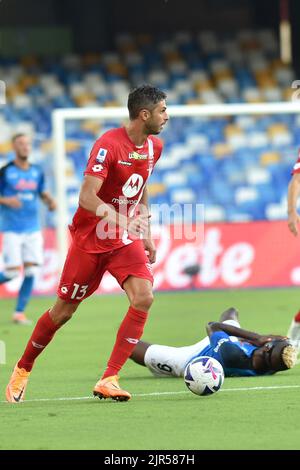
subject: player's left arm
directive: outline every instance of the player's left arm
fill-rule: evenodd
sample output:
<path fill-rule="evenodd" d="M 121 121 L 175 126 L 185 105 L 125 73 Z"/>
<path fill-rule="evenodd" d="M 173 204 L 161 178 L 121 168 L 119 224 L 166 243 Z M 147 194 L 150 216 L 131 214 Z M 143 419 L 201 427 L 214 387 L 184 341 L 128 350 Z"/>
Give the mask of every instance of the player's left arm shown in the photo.
<path fill-rule="evenodd" d="M 52 211 L 56 210 L 56 206 L 57 207 L 55 199 L 52 197 L 48 191 L 42 191 L 44 192 L 40 193 L 40 196 L 42 200 L 48 208 L 51 212 Z"/>
<path fill-rule="evenodd" d="M 54 199 L 46 188 L 45 177 L 45 176 L 44 172 L 40 169 L 39 175 L 38 188 L 38 192 L 41 198 L 44 203 L 48 208 L 50 211 L 54 211 L 56 208 L 56 203 Z"/>
<path fill-rule="evenodd" d="M 154 263 L 156 260 L 156 249 L 151 233 L 151 226 L 150 222 L 151 216 L 149 212 L 149 203 L 148 190 L 146 185 L 144 188 L 143 194 L 141 198 L 139 208 L 141 213 L 142 213 L 148 216 L 148 228 L 147 232 L 144 233 L 143 240 L 145 248 L 145 249 L 148 253 L 148 255 L 150 263 Z"/>
<path fill-rule="evenodd" d="M 207 333 L 209 337 L 214 333 L 218 331 L 222 331 L 231 336 L 235 336 L 246 340 L 254 345 L 258 346 L 262 346 L 266 343 L 275 339 L 286 339 L 286 337 L 275 335 L 261 335 L 257 333 L 246 330 L 227 324 L 219 322 L 209 322 L 206 328 Z"/>

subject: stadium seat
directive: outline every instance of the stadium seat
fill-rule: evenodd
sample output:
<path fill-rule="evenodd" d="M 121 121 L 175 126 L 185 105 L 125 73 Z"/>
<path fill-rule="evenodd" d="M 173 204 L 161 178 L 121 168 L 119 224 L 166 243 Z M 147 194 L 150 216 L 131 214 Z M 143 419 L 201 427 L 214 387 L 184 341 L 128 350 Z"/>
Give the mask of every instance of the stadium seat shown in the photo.
<path fill-rule="evenodd" d="M 19 61 L 12 58 L 1 58 L 1 79 L 5 81 L 7 89 L 7 104 L 0 108 L 0 165 L 13 158 L 10 140 L 14 132 L 25 131 L 35 136 L 33 158 L 46 164 L 51 160 L 52 149 L 49 142 L 52 133 L 51 112 L 56 108 L 96 106 L 125 106 L 128 93 L 132 86 L 147 81 L 165 90 L 168 95 L 168 104 L 202 104 L 291 100 L 290 85 L 296 76 L 294 70 L 278 60 L 278 41 L 273 32 L 268 30 L 248 31 L 231 34 L 218 34 L 211 31 L 203 31 L 198 34 L 182 31 L 156 38 L 150 34 L 136 35 L 124 32 L 117 37 L 115 49 L 101 54 L 70 54 L 58 59 L 53 58 L 43 59 L 28 56 Z M 300 116 L 287 114 L 267 116 L 241 115 L 227 118 L 211 118 L 203 117 L 171 119 L 162 134 L 165 145 L 163 154 L 150 180 L 151 196 L 155 202 L 204 202 L 207 206 L 209 220 L 252 220 L 265 217 L 271 219 L 281 218 L 283 213 L 283 198 L 300 142 Z M 103 132 L 119 125 L 118 121 L 103 122 L 87 120 L 66 122 L 66 147 L 68 159 L 68 199 L 72 209 L 76 204 L 76 195 L 93 141 Z"/>

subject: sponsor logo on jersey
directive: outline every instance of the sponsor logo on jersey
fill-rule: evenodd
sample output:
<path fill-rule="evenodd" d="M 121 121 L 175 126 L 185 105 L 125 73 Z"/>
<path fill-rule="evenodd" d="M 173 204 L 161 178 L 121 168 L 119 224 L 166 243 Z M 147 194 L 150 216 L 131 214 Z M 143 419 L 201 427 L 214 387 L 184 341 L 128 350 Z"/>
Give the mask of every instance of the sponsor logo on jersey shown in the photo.
<path fill-rule="evenodd" d="M 34 193 L 30 192 L 19 192 L 21 193 L 17 193 L 19 194 L 17 195 L 20 200 L 26 201 L 30 201 L 34 200 Z"/>
<path fill-rule="evenodd" d="M 132 164 L 131 162 L 128 162 L 120 160 L 117 162 L 122 165 L 129 166 L 133 165 Z"/>
<path fill-rule="evenodd" d="M 102 163 L 104 162 L 108 151 L 106 149 L 102 148 L 100 148 L 98 153 L 96 159 L 97 162 Z"/>
<path fill-rule="evenodd" d="M 131 152 L 133 153 L 129 153 L 129 159 L 140 160 L 147 160 L 148 156 L 147 154 L 140 154 L 136 152 Z"/>
<path fill-rule="evenodd" d="M 92 167 L 93 172 L 99 172 L 103 170 L 103 165 L 99 164 L 95 165 Z"/>
<path fill-rule="evenodd" d="M 213 349 L 215 353 L 216 351 L 216 354 L 219 350 L 222 344 L 229 341 L 229 339 L 227 338 L 222 338 L 224 339 L 220 339 L 217 344 L 215 348 Z"/>
<path fill-rule="evenodd" d="M 68 288 L 64 286 L 61 288 L 61 292 L 64 294 L 67 294 L 68 292 Z"/>
<path fill-rule="evenodd" d="M 138 203 L 138 201 L 132 199 L 122 198 L 113 198 L 112 201 L 112 203 L 115 203 L 121 205 L 134 205 Z"/>
<path fill-rule="evenodd" d="M 133 173 L 127 181 L 122 188 L 123 195 L 127 197 L 132 197 L 136 196 L 142 187 L 144 182 L 143 178 L 140 174 Z"/>
<path fill-rule="evenodd" d="M 15 184 L 15 189 L 20 191 L 27 190 L 36 190 L 37 188 L 37 182 L 35 181 L 30 180 L 20 179 L 16 185 Z"/>

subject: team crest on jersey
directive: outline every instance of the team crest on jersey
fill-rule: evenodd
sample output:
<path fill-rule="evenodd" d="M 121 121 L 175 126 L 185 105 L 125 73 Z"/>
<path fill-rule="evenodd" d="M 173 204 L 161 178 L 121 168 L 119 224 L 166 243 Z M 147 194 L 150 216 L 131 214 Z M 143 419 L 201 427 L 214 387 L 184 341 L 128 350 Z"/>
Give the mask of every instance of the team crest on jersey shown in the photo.
<path fill-rule="evenodd" d="M 97 162 L 102 163 L 104 162 L 108 151 L 106 149 L 102 148 L 100 148 L 98 153 L 96 159 Z"/>
<path fill-rule="evenodd" d="M 140 160 L 147 160 L 148 156 L 149 155 L 144 154 L 140 154 L 136 152 L 131 152 L 133 153 L 129 153 L 129 159 Z"/>
<path fill-rule="evenodd" d="M 122 188 L 123 195 L 129 198 L 136 196 L 142 187 L 144 182 L 143 178 L 140 174 L 133 173 L 127 181 Z"/>

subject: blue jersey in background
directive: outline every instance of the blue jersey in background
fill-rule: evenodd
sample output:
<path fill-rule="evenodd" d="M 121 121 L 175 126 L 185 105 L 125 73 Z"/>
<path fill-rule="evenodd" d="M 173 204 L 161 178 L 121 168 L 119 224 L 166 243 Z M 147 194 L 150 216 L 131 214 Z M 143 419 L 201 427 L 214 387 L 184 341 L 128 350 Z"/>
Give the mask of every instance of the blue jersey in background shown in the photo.
<path fill-rule="evenodd" d="M 3 197 L 18 197 L 22 203 L 22 207 L 17 209 L 2 205 L 0 207 L 1 231 L 6 232 L 13 232 L 17 233 L 32 232 L 40 230 L 39 211 L 39 196 L 45 189 L 45 183 L 43 171 L 38 165 L 31 165 L 25 170 L 18 167 L 14 162 L 11 162 L 0 169 L 0 195 Z"/>

